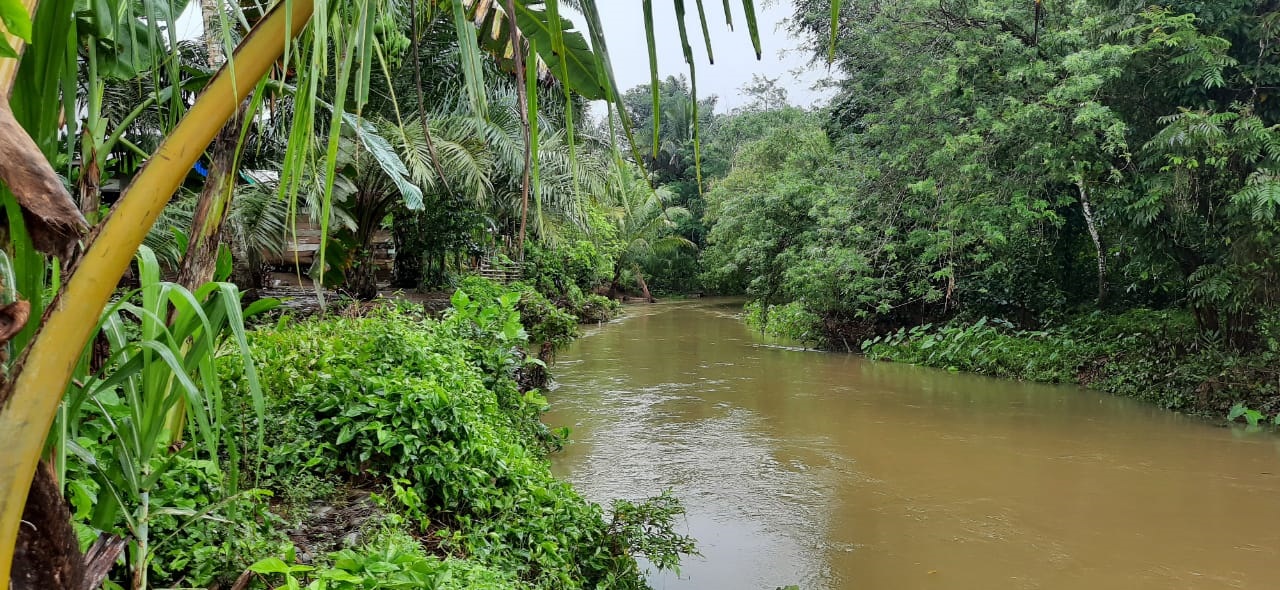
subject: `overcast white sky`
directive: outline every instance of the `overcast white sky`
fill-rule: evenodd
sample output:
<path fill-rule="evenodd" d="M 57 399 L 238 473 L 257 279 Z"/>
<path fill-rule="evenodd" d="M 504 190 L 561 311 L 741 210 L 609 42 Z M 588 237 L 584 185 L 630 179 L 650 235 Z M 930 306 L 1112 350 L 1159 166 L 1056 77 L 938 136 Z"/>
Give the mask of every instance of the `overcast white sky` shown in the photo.
<path fill-rule="evenodd" d="M 790 15 L 792 7 L 789 1 L 756 2 L 763 54 L 757 62 L 746 28 L 740 2 L 730 2 L 735 28 L 732 32 L 726 27 L 722 2 L 707 0 L 705 6 L 716 59 L 715 65 L 709 65 L 694 2 L 687 2 L 687 25 L 697 67 L 700 96 L 719 95 L 718 111 L 724 112 L 747 102 L 738 92 L 741 87 L 752 80 L 753 72 L 778 79 L 788 89 L 790 102 L 803 107 L 824 102 L 830 95 L 810 88 L 826 74 L 825 68 L 808 68 L 809 53 L 799 48 L 779 24 Z M 649 65 L 640 0 L 604 0 L 598 4 L 619 86 L 622 91 L 649 82 Z M 660 77 L 687 73 L 679 38 L 673 5 L 669 0 L 658 0 L 654 3 Z M 180 38 L 191 38 L 203 33 L 198 3 L 192 2 L 177 23 Z M 580 29 L 586 27 L 583 18 L 575 15 L 574 22 Z"/>
<path fill-rule="evenodd" d="M 735 27 L 732 32 L 726 27 L 722 1 L 706 0 L 705 5 L 716 63 L 709 65 L 694 2 L 687 2 L 687 26 L 697 68 L 700 95 L 718 95 L 720 112 L 743 105 L 746 101 L 738 92 L 741 87 L 752 80 L 753 72 L 779 79 L 793 104 L 808 106 L 825 101 L 830 95 L 812 90 L 814 83 L 826 75 L 826 68 L 808 68 L 809 53 L 800 49 L 779 24 L 792 13 L 791 2 L 771 2 L 767 9 L 757 0 L 757 13 L 763 52 L 761 61 L 756 61 L 740 2 L 730 2 Z M 640 0 L 607 0 L 598 3 L 616 76 L 622 91 L 650 81 L 643 17 Z M 687 72 L 679 37 L 673 5 L 669 0 L 654 1 L 659 67 L 661 77 Z M 574 23 L 583 26 L 576 18 Z"/>

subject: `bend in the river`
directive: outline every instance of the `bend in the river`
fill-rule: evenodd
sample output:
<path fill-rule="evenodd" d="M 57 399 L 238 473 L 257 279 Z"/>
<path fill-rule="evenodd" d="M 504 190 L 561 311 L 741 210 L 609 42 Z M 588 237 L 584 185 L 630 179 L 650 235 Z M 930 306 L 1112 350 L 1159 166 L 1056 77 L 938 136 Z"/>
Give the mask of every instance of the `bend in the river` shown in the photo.
<path fill-rule="evenodd" d="M 1280 556 L 1280 439 L 1219 427 L 1134 402 L 1079 389 L 1003 381 L 916 367 L 870 362 L 855 356 L 806 351 L 767 341 L 742 325 L 731 302 L 697 301 L 631 308 L 627 318 L 592 330 L 559 357 L 549 425 L 572 427 L 574 444 L 556 457 L 556 470 L 594 500 L 641 498 L 672 488 L 688 507 L 688 527 L 705 557 L 687 559 L 681 576 L 654 576 L 654 588 L 769 589 L 793 583 L 811 589 L 1194 589 L 1275 587 Z"/>

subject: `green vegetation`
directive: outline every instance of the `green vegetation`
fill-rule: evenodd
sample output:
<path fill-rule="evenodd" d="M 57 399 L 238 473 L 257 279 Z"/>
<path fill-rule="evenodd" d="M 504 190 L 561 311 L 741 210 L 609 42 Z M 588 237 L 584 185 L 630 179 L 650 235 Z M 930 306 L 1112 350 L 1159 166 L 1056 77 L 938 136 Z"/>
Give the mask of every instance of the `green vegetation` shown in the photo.
<path fill-rule="evenodd" d="M 97 587 L 113 565 L 111 584 L 142 590 L 155 584 L 200 585 L 235 572 L 230 566 L 278 542 L 257 488 L 273 486 L 261 472 L 271 396 L 258 386 L 242 319 L 270 303 L 242 310 L 231 276 L 249 289 L 268 285 L 269 257 L 313 280 L 322 308 L 328 286 L 363 301 L 379 297 L 389 231 L 396 255 L 394 278 L 397 288 L 451 289 L 468 272 L 508 260 L 523 263 L 531 246 L 587 245 L 590 275 L 553 264 L 517 295 L 499 294 L 500 312 L 487 301 L 455 301 L 480 324 L 520 311 L 545 351 L 573 334 L 572 318 L 600 322 L 616 309 L 597 294 L 632 249 L 612 229 L 630 225 L 630 180 L 641 172 L 620 157 L 619 142 L 596 139 L 583 123 L 589 101 L 608 102 L 610 121 L 632 135 L 594 0 L 585 0 L 562 4 L 555 0 L 426 0 L 419 2 L 298 0 L 252 3 L 203 0 L 198 5 L 204 31 L 201 40 L 180 39 L 179 18 L 192 4 L 151 0 L 43 1 L 0 0 L 0 205 L 5 211 L 0 318 L 0 438 L 12 447 L 0 457 L 0 587 Z M 576 583 L 639 584 L 624 548 L 650 545 L 612 539 L 614 549 L 583 560 L 573 572 L 529 552 L 561 552 L 553 541 L 511 546 L 538 569 L 490 576 L 478 568 L 440 566 L 462 579 Z M 402 556 L 387 543 L 377 561 L 344 556 L 319 586 L 351 584 L 356 571 L 383 571 Z M 507 325 L 500 343 L 480 327 L 453 343 L 478 342 L 489 362 L 521 347 Z M 757 56 L 761 51 L 753 0 L 739 8 Z M 218 372 L 238 356 L 245 380 L 225 384 Z M 66 496 L 89 549 L 75 542 Z M 676 0 L 680 38 L 687 39 L 685 4 Z M 409 476 L 383 464 L 392 489 Z M 649 52 L 656 55 L 656 32 L 648 18 Z M 486 387 L 500 394 L 502 377 L 490 375 Z M 150 246 L 133 272 L 132 259 L 144 242 Z M 685 43 L 690 79 L 695 79 L 692 52 Z M 481 547 L 453 539 L 450 550 Z"/>
<path fill-rule="evenodd" d="M 642 503 L 618 502 L 609 515 L 550 475 L 546 453 L 562 445 L 565 433 L 551 431 L 538 420 L 547 403 L 538 390 L 521 388 L 521 372 L 542 364 L 521 351 L 531 340 L 521 320 L 533 316 L 546 339 L 568 338 L 575 322 L 527 286 L 508 291 L 490 282 L 468 279 L 441 321 L 423 317 L 408 306 L 375 308 L 364 316 L 279 322 L 244 333 L 236 316 L 214 338 L 242 344 L 242 355 L 213 356 L 219 345 L 189 349 L 184 365 L 204 367 L 209 400 L 179 394 L 137 398 L 127 378 L 142 352 L 112 355 L 91 385 L 94 411 L 78 417 L 66 468 L 74 515 L 85 544 L 105 533 L 133 538 L 127 566 L 118 566 L 109 579 L 122 586 L 205 586 L 231 583 L 250 567 L 257 574 L 251 587 L 289 587 L 289 579 L 335 588 L 512 588 L 645 587 L 634 557 L 645 556 L 658 567 L 676 568 L 680 555 L 694 552 L 691 540 L 674 532 L 680 504 L 667 495 Z M 358 490 L 375 494 L 367 515 L 328 535 L 345 538 L 337 545 L 315 531 L 318 522 Z M 201 427 L 198 444 L 182 445 L 180 432 L 122 429 L 137 424 L 163 424 L 178 400 L 187 400 Z M 155 363 L 167 358 L 144 323 L 122 349 L 155 352 Z M 180 290 L 144 272 L 144 294 Z M 226 284 L 205 307 L 210 316 L 235 289 Z M 124 457 L 138 472 L 122 470 L 109 456 Z M 124 305 L 132 313 L 163 317 Z M 554 317 L 528 315 L 540 309 Z M 142 268 L 156 268 L 145 256 Z"/>
<path fill-rule="evenodd" d="M 894 3 L 848 2 L 841 9 L 834 60 L 843 75 L 831 107 L 777 124 L 732 153 L 730 165 L 707 192 L 703 283 L 719 292 L 744 292 L 756 303 L 749 316 L 766 330 L 882 358 L 1026 379 L 1081 383 L 1179 410 L 1224 416 L 1238 402 L 1268 418 L 1280 411 L 1275 371 L 1280 272 L 1276 168 L 1280 165 L 1280 114 L 1271 95 L 1280 57 L 1268 43 L 1277 11 L 1249 1 L 1145 3 L 1100 1 L 1037 3 L 1038 11 L 1016 3 L 911 1 Z M 828 2 L 800 0 L 791 26 L 825 60 L 832 14 Z"/>
<path fill-rule="evenodd" d="M 1077 383 L 1108 392 L 1144 400 L 1164 408 L 1188 412 L 1212 411 L 1215 416 L 1223 416 L 1237 403 L 1271 416 L 1280 411 L 1280 390 L 1277 386 L 1275 366 L 1280 359 L 1280 349 L 1243 353 L 1197 336 L 1191 314 L 1179 311 L 1154 311 L 1138 309 L 1119 314 L 1095 313 L 1078 317 L 1063 325 L 1040 330 L 1020 330 L 1005 321 L 958 322 L 940 327 L 924 325 L 879 336 L 861 344 L 869 357 L 987 374 L 1002 377 L 1061 383 Z M 1240 412 L 1229 419 L 1245 416 Z"/>
<path fill-rule="evenodd" d="M 0 271 L 0 436 L 14 448 L 0 457 L 0 587 L 17 555 L 32 587 L 100 585 L 69 565 L 88 558 L 112 587 L 231 585 L 239 577 L 258 587 L 633 587 L 643 585 L 634 556 L 671 568 L 693 546 L 672 528 L 681 508 L 668 497 L 602 510 L 548 475 L 545 455 L 565 438 L 539 424 L 547 359 L 585 323 L 610 319 L 620 297 L 714 292 L 749 296 L 748 320 L 769 333 L 882 358 L 1027 379 L 1082 383 L 1183 411 L 1219 413 L 1254 424 L 1280 420 L 1276 367 L 1280 348 L 1280 121 L 1275 8 L 1260 2 L 1081 0 L 1018 5 L 991 0 L 797 1 L 791 27 L 841 74 L 832 106 L 811 112 L 789 106 L 778 81 L 759 77 L 745 89 L 753 103 L 724 115 L 699 94 L 683 1 L 674 1 L 688 74 L 619 92 L 594 1 L 281 2 L 272 7 L 213 1 L 200 3 L 206 33 L 198 42 L 175 37 L 183 2 L 103 0 L 91 3 L 2 1 L 0 133 L 0 204 L 6 212 Z M 267 255 L 288 256 L 308 223 L 315 253 L 308 277 L 362 301 L 380 297 L 383 252 L 394 250 L 393 288 L 457 291 L 443 320 L 376 306 L 246 330 L 244 322 L 275 302 L 242 305 L 240 289 L 265 286 Z M 341 543 L 312 526 L 324 510 L 344 512 Z M 610 116 L 595 129 L 587 123 L 587 103 L 608 101 Z M 470 275 L 497 268 L 521 275 L 508 287 Z M 741 11 L 759 55 L 753 1 Z M 652 2 L 640 3 L 653 53 Z"/>

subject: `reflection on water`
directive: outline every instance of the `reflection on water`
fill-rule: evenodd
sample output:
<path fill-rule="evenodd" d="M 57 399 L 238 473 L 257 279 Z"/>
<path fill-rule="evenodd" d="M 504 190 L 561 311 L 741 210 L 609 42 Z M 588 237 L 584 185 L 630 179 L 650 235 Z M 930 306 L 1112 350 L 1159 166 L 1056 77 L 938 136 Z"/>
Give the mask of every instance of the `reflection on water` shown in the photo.
<path fill-rule="evenodd" d="M 688 508 L 687 530 L 697 538 L 704 557 L 687 559 L 681 576 L 659 575 L 651 579 L 655 588 L 765 589 L 796 583 L 804 589 L 1162 589 L 1272 588 L 1280 581 L 1280 440 L 1266 435 L 1246 435 L 1131 402 L 1073 388 L 1002 381 L 803 350 L 769 342 L 751 333 L 734 316 L 735 308 L 713 301 L 631 308 L 625 319 L 592 330 L 560 356 L 548 425 L 572 427 L 574 444 L 555 457 L 555 470 L 594 500 L 647 497 L 671 487 Z"/>

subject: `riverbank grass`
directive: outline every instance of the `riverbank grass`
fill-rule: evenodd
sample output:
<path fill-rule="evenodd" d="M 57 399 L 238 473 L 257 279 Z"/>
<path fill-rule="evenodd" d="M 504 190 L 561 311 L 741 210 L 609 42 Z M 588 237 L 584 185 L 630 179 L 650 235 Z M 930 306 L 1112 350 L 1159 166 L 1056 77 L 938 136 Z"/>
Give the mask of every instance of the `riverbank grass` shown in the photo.
<path fill-rule="evenodd" d="M 862 351 L 870 358 L 964 371 L 1006 378 L 1058 383 L 1073 383 L 1121 396 L 1141 399 L 1166 409 L 1218 418 L 1226 416 L 1237 406 L 1252 409 L 1265 417 L 1280 414 L 1280 342 L 1270 338 L 1254 351 L 1240 352 L 1200 335 L 1189 312 L 1136 309 L 1121 314 L 1091 313 L 1043 330 L 1020 330 L 1006 322 L 984 318 L 973 321 L 905 328 L 862 342 Z"/>

